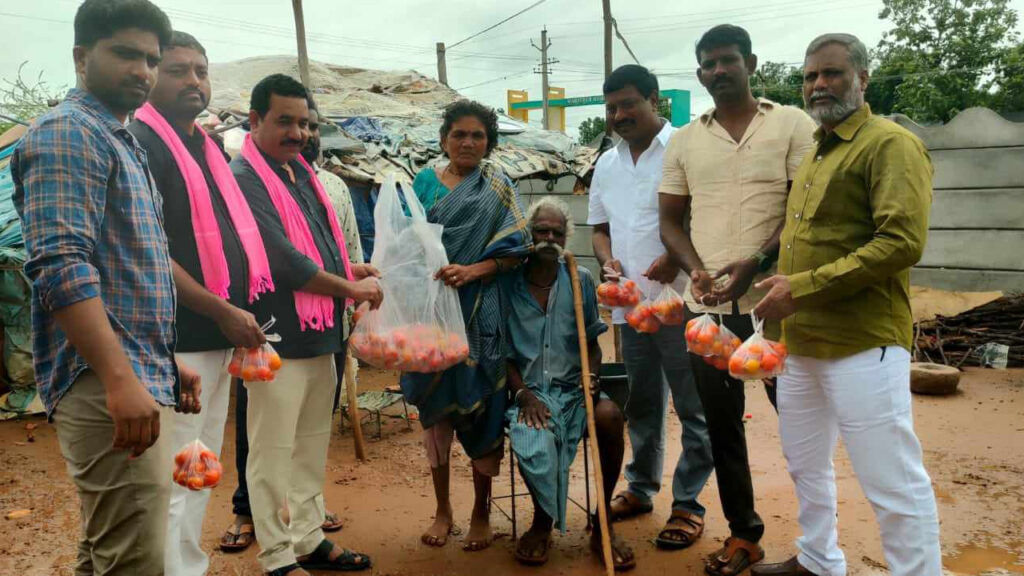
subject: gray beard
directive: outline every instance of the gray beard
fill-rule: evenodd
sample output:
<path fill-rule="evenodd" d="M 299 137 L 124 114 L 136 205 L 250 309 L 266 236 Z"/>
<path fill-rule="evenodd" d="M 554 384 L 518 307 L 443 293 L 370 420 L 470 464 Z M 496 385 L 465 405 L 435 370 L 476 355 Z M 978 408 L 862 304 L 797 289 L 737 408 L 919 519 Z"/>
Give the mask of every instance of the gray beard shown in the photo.
<path fill-rule="evenodd" d="M 832 126 L 836 126 L 863 105 L 863 98 L 860 89 L 860 79 L 856 76 L 854 81 L 847 93 L 837 101 L 834 101 L 827 107 L 811 106 L 809 101 L 805 97 L 805 107 L 809 114 L 817 123 Z M 811 97 L 812 102 L 816 96 L 827 94 L 826 92 L 814 92 Z"/>

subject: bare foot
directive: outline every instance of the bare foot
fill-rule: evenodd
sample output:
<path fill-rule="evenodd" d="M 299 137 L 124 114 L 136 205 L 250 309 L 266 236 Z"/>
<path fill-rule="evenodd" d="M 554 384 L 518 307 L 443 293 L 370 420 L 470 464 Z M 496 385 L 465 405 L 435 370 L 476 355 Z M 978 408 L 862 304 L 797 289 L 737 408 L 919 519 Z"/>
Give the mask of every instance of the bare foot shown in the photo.
<path fill-rule="evenodd" d="M 466 537 L 463 549 L 467 551 L 478 551 L 483 550 L 490 546 L 492 541 L 491 527 L 489 521 L 489 510 L 481 513 L 474 510 L 470 523 L 470 527 Z"/>
<path fill-rule="evenodd" d="M 633 569 L 636 565 L 634 554 L 630 546 L 616 534 L 614 530 L 610 528 L 610 537 L 613 561 L 615 571 L 627 571 Z M 593 552 L 599 559 L 603 561 L 603 553 L 601 541 L 601 534 L 598 522 L 595 520 L 593 529 L 591 535 L 591 547 Z"/>
<path fill-rule="evenodd" d="M 440 547 L 446 544 L 449 534 L 451 534 L 453 527 L 453 513 L 450 504 L 446 510 L 439 509 L 435 514 L 434 523 L 425 531 L 421 537 L 421 541 L 426 545 Z"/>

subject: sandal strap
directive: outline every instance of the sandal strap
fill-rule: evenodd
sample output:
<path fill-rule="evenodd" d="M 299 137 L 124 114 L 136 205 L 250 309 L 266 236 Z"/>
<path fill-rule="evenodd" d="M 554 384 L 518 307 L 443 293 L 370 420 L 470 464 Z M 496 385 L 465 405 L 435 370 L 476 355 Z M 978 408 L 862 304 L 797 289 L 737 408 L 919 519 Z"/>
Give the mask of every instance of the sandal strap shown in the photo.
<path fill-rule="evenodd" d="M 692 527 L 694 531 L 698 531 L 702 529 L 704 525 L 704 520 L 701 516 L 682 510 L 673 510 L 667 522 L 667 526 L 672 525 L 683 525 Z"/>
<path fill-rule="evenodd" d="M 739 552 L 746 552 L 748 561 L 752 564 L 762 559 L 765 554 L 758 544 L 736 537 L 730 537 L 725 541 L 724 553 L 718 557 L 723 562 L 728 562 Z"/>
<path fill-rule="evenodd" d="M 266 573 L 267 576 L 286 576 L 290 572 L 297 569 L 301 568 L 300 564 L 295 563 L 279 568 L 273 570 Z"/>

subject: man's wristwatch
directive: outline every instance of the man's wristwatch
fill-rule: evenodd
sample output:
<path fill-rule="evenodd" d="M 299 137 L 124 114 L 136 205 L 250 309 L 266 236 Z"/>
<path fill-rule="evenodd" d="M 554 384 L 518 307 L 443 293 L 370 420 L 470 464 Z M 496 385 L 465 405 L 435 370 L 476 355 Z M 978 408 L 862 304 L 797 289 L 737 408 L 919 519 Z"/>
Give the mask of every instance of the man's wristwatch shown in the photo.
<path fill-rule="evenodd" d="M 774 263 L 775 259 L 772 257 L 759 250 L 748 258 L 755 260 L 760 272 L 767 272 Z"/>

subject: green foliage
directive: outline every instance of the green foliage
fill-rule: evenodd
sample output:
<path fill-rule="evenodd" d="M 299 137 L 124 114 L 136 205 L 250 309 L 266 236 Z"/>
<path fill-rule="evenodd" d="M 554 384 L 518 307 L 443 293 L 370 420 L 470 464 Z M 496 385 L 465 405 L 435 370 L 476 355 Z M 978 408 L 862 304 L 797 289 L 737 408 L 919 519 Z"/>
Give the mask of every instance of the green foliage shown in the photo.
<path fill-rule="evenodd" d="M 605 133 L 606 127 L 606 121 L 604 117 L 598 116 L 586 119 L 579 125 L 579 133 L 578 142 L 582 145 L 588 145 L 597 138 Z"/>
<path fill-rule="evenodd" d="M 803 107 L 802 84 L 802 69 L 797 66 L 791 66 L 781 63 L 766 61 L 751 79 L 751 88 L 755 96 L 763 97 L 781 104 Z"/>
<path fill-rule="evenodd" d="M 920 122 L 946 122 L 963 109 L 973 106 L 1019 106 L 1019 97 L 1014 92 L 1014 69 L 1020 81 L 1020 50 L 1016 11 L 1009 7 L 1009 0 L 883 0 L 884 7 L 878 17 L 891 21 L 893 27 L 885 33 L 873 55 L 876 65 L 866 98 L 878 114 L 903 113 Z"/>
<path fill-rule="evenodd" d="M 29 122 L 49 109 L 51 101 L 59 100 L 66 91 L 66 86 L 53 89 L 42 79 L 43 73 L 39 74 L 34 83 L 30 84 L 22 78 L 22 70 L 27 65 L 25 61 L 19 67 L 15 80 L 3 79 L 3 85 L 0 85 L 0 113 Z M 4 132 L 14 125 L 6 120 L 0 120 L 0 133 Z"/>

